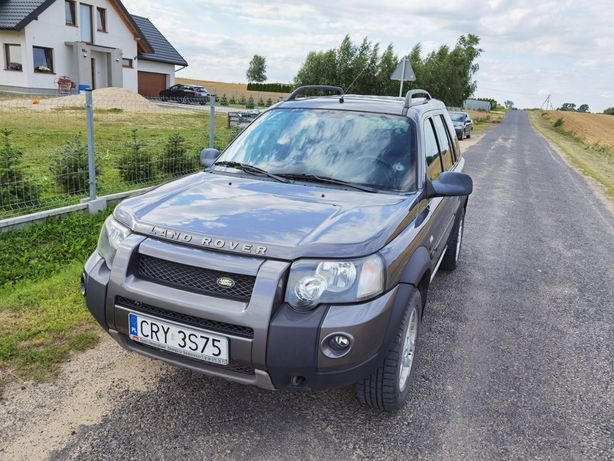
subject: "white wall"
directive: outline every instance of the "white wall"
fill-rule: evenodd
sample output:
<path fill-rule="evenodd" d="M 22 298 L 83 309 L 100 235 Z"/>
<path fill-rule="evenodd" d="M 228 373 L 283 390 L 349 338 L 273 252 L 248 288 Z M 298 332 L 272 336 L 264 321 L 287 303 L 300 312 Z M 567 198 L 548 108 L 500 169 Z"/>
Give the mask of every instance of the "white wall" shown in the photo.
<path fill-rule="evenodd" d="M 28 66 L 29 62 L 26 58 L 25 42 L 25 33 L 22 31 L 0 31 L 0 85 L 13 86 L 28 86 Z M 17 71 L 12 71 L 6 70 L 7 65 L 4 45 L 8 43 L 21 45 L 20 49 L 21 53 L 22 66 L 23 68 L 21 72 Z"/>
<path fill-rule="evenodd" d="M 167 75 L 167 88 L 175 84 L 175 66 L 172 64 L 168 64 L 150 61 L 142 60 L 138 60 L 136 66 L 139 71 L 158 73 Z"/>
<path fill-rule="evenodd" d="M 63 0 L 57 0 L 40 15 L 38 19 L 31 22 L 25 29 L 26 40 L 24 54 L 24 58 L 28 64 L 28 86 L 38 88 L 55 88 L 55 79 L 59 76 L 66 75 L 76 81 L 74 58 L 71 46 L 66 46 L 65 42 L 80 41 L 80 28 L 65 25 L 65 5 Z M 137 55 L 137 43 L 131 31 L 108 0 L 92 0 L 92 1 L 83 2 L 93 6 L 93 22 L 94 44 L 108 47 L 121 49 L 125 57 L 132 58 Z M 33 65 L 32 46 L 42 46 L 53 48 L 54 70 L 55 75 L 48 74 L 34 73 L 32 69 Z M 107 33 L 96 31 L 96 7 L 106 8 L 107 20 Z M 137 86 L 136 71 L 132 75 L 124 73 L 124 86 L 131 89 Z M 79 4 L 77 1 L 76 8 L 77 24 L 79 24 Z"/>

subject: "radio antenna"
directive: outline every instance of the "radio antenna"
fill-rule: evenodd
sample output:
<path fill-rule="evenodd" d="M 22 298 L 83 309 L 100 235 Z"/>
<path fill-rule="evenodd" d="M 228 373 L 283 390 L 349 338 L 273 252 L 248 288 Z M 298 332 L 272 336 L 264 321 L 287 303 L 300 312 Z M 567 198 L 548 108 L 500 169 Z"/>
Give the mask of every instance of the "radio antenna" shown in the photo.
<path fill-rule="evenodd" d="M 366 62 L 362 70 L 361 71 L 354 79 L 348 87 L 346 91 L 344 92 L 348 95 L 351 88 L 358 79 L 364 72 L 367 69 L 368 65 Z"/>

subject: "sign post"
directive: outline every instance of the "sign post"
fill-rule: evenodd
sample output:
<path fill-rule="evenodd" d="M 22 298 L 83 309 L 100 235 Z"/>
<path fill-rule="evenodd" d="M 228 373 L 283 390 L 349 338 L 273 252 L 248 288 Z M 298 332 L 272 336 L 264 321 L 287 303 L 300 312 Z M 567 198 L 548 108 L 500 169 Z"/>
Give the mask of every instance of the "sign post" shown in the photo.
<path fill-rule="evenodd" d="M 415 74 L 406 56 L 404 56 L 399 64 L 391 76 L 391 80 L 396 80 L 400 81 L 399 97 L 403 97 L 403 92 L 404 82 L 408 81 L 412 82 L 416 80 Z"/>

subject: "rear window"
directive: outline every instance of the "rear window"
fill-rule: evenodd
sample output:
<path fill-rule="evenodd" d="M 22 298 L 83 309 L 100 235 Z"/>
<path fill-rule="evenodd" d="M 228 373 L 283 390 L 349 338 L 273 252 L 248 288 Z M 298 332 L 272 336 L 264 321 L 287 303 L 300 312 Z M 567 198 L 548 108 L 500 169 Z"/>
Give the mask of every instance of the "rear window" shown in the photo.
<path fill-rule="evenodd" d="M 413 123 L 405 117 L 389 115 L 333 110 L 277 109 L 266 112 L 251 125 L 228 147 L 219 160 L 240 162 L 255 165 L 272 173 L 313 174 L 373 187 L 381 190 L 403 192 L 416 190 L 416 166 L 415 131 Z"/>

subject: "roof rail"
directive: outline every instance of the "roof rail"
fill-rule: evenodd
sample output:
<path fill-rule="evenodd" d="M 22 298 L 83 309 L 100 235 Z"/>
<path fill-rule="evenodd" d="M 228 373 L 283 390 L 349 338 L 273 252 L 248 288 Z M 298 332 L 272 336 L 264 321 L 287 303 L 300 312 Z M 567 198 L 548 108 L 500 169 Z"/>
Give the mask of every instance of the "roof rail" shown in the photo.
<path fill-rule="evenodd" d="M 322 85 L 305 85 L 307 86 L 302 86 L 296 89 L 291 93 L 287 99 L 287 101 L 291 101 L 296 99 L 300 95 L 308 92 L 309 91 L 318 91 L 316 90 L 325 91 L 333 91 L 343 99 L 344 94 L 344 90 L 340 87 L 336 86 Z"/>
<path fill-rule="evenodd" d="M 420 89 L 412 89 L 407 92 L 405 98 L 404 109 L 408 109 L 414 106 L 428 103 L 432 98 L 430 94 L 426 90 Z M 412 99 L 418 94 L 424 94 L 425 96 L 424 101 L 417 103 L 412 103 Z"/>

